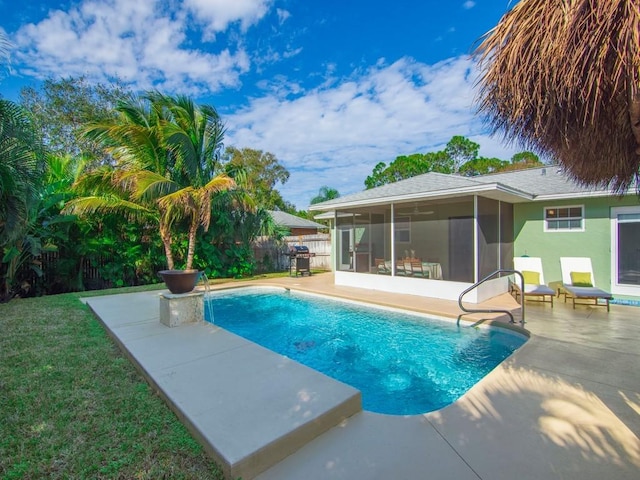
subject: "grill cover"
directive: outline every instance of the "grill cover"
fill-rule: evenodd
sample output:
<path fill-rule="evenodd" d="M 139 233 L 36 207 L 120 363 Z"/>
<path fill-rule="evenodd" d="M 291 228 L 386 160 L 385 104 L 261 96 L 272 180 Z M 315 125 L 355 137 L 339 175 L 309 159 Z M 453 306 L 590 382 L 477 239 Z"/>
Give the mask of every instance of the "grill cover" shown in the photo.
<path fill-rule="evenodd" d="M 309 250 L 307 246 L 303 245 L 295 245 L 297 246 L 293 246 L 290 250 L 290 255 L 294 255 L 306 253 L 309 253 Z"/>

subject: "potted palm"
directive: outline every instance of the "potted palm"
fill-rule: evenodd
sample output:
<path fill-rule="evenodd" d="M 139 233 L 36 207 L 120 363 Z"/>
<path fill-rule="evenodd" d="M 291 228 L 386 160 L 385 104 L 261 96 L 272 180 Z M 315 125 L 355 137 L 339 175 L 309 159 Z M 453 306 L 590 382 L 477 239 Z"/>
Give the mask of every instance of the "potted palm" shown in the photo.
<path fill-rule="evenodd" d="M 235 187 L 235 181 L 224 174 L 214 174 L 218 162 L 224 134 L 224 127 L 215 109 L 209 105 L 197 106 L 186 96 L 171 97 L 157 92 L 149 92 L 140 98 L 133 96 L 118 103 L 118 115 L 112 119 L 88 124 L 83 134 L 102 144 L 115 161 L 115 165 L 92 171 L 82 176 L 77 186 L 85 195 L 70 201 L 65 208 L 68 213 L 85 214 L 97 211 L 117 211 L 129 216 L 157 222 L 167 261 L 167 269 L 159 273 L 172 293 L 185 293 L 194 289 L 200 274 L 193 266 L 198 227 L 209 228 L 212 198 L 215 194 Z M 175 268 L 172 246 L 173 234 L 177 225 L 187 224 L 188 247 L 185 269 Z"/>

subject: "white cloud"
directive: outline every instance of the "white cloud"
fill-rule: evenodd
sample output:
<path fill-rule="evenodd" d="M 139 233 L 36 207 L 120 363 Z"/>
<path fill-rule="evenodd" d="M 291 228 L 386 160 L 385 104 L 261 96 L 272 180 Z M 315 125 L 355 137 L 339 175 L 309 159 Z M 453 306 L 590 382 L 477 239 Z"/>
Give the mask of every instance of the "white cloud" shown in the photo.
<path fill-rule="evenodd" d="M 86 0 L 77 7 L 65 12 L 58 10 L 50 12 L 49 16 L 37 24 L 24 25 L 16 34 L 18 64 L 29 65 L 22 68 L 22 72 L 39 78 L 84 75 L 99 82 L 116 76 L 138 89 L 157 88 L 172 90 L 180 89 L 184 92 L 193 94 L 203 91 L 215 92 L 225 87 L 238 86 L 240 74 L 248 71 L 250 63 L 248 54 L 240 47 L 233 51 L 226 45 L 213 53 L 189 48 L 186 33 L 189 21 L 185 10 L 175 9 L 169 13 L 167 0 L 132 1 L 128 0 Z M 246 19 L 253 18 L 247 11 L 244 17 L 227 14 L 227 18 Z"/>
<path fill-rule="evenodd" d="M 474 113 L 474 92 L 475 74 L 473 62 L 465 57 L 458 57 L 430 66 L 405 57 L 392 64 L 379 63 L 364 73 L 342 81 L 326 82 L 323 86 L 308 92 L 300 91 L 295 83 L 291 89 L 286 88 L 282 79 L 270 93 L 251 102 L 249 106 L 225 118 L 228 127 L 227 144 L 272 152 L 291 173 L 290 181 L 281 190 L 285 198 L 304 210 L 323 184 L 335 188 L 343 195 L 363 190 L 365 180 L 378 162 L 390 163 L 399 155 L 440 150 L 455 135 L 466 136 L 481 144 L 481 155 L 509 159 L 513 153 L 509 148 L 501 147 L 498 141 L 487 136 L 482 122 Z M 294 90 L 300 93 L 294 100 L 289 94 Z"/>
<path fill-rule="evenodd" d="M 195 14 L 199 20 L 205 20 L 214 31 L 220 32 L 226 30 L 230 23 L 240 21 L 243 30 L 258 22 L 267 12 L 272 3 L 272 0 L 184 0 L 185 6 Z"/>
<path fill-rule="evenodd" d="M 278 8 L 276 11 L 279 21 L 280 25 L 282 25 L 291 15 L 292 14 L 288 11 L 283 9 Z"/>
<path fill-rule="evenodd" d="M 514 152 L 496 139 L 487 137 L 480 119 L 474 115 L 474 65 L 467 57 L 456 57 L 431 66 L 403 57 L 390 65 L 384 58 L 364 71 L 356 70 L 347 78 L 337 76 L 338 65 L 327 58 L 320 63 L 324 71 L 301 72 L 288 70 L 295 80 L 272 70 L 266 79 L 258 75 L 251 79 L 264 94 L 249 101 L 248 105 L 225 118 L 228 128 L 226 144 L 261 149 L 273 153 L 291 173 L 291 179 L 281 190 L 284 198 L 304 209 L 323 184 L 339 190 L 343 195 L 364 189 L 364 181 L 378 162 L 390 163 L 399 155 L 440 150 L 453 135 L 467 136 L 481 145 L 481 155 L 509 159 Z M 270 44 L 256 51 L 244 51 L 244 36 L 238 34 L 237 25 L 245 29 L 264 18 L 274 0 L 81 0 L 68 11 L 53 10 L 39 23 L 24 25 L 14 35 L 16 68 L 21 75 L 39 78 L 83 75 L 94 81 L 104 81 L 117 76 L 135 89 L 157 88 L 199 97 L 234 89 L 239 85 L 241 76 L 252 68 L 257 73 L 268 64 L 274 64 L 305 53 L 300 45 L 284 42 L 280 50 Z M 289 11 L 275 9 L 280 23 L 288 21 Z M 223 29 L 228 40 L 223 46 L 213 41 Z M 192 37 L 195 32 L 207 39 L 206 50 Z M 310 81 L 322 82 L 311 89 L 307 86 Z M 201 25 L 207 25 L 209 33 L 201 34 Z"/>
<path fill-rule="evenodd" d="M 470 0 L 463 2 L 463 8 L 467 9 L 471 9 L 476 6 L 476 2 L 471 0 Z"/>

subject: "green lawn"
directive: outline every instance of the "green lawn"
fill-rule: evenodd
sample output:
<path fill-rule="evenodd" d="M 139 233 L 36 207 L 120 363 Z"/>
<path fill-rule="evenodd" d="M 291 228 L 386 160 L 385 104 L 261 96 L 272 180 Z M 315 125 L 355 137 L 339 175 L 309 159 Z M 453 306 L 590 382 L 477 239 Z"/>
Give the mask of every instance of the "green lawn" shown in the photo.
<path fill-rule="evenodd" d="M 129 479 L 222 479 L 222 473 L 168 407 L 150 388 L 143 378 L 110 339 L 102 326 L 80 300 L 81 295 L 87 296 L 162 288 L 157 286 L 58 295 L 16 300 L 0 305 L 0 479 L 108 478 Z"/>

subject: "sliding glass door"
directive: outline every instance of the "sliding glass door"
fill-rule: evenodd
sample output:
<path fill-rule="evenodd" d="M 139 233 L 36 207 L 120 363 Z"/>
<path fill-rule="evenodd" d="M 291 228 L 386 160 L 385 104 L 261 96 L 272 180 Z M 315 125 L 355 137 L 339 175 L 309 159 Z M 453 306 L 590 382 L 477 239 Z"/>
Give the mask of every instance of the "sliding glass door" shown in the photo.
<path fill-rule="evenodd" d="M 635 207 L 625 207 L 613 208 L 611 216 L 612 224 L 612 287 L 613 293 L 632 295 L 640 295 L 640 206 Z"/>

